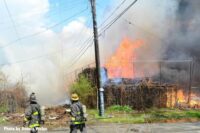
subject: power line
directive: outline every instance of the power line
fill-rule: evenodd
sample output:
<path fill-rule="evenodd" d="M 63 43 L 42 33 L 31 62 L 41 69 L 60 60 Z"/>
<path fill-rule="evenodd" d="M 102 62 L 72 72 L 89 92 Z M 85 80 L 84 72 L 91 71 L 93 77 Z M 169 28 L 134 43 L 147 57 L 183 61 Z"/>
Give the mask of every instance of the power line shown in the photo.
<path fill-rule="evenodd" d="M 77 53 L 80 54 L 85 47 L 86 47 L 89 42 L 89 41 L 93 41 L 91 39 L 93 38 L 89 37 L 88 39 L 84 41 L 85 42 L 80 44 L 82 44 L 80 48 L 79 47 L 79 52 L 77 49 Z M 71 58 L 73 61 L 75 57 L 76 59 L 76 53 L 74 57 L 73 55 Z M 84 45 L 85 44 L 87 45 Z"/>
<path fill-rule="evenodd" d="M 30 24 L 32 22 L 29 22 L 33 20 L 29 19 L 25 21 L 19 21 L 16 23 L 15 24 L 16 27 L 20 27 L 23 26 L 28 23 Z M 51 12 L 47 15 L 45 15 L 46 18 L 56 16 L 61 12 L 58 11 L 55 11 Z M 64 13 L 75 8 L 77 8 L 77 6 L 73 6 L 75 7 L 67 8 L 63 8 L 62 12 Z M 12 27 L 10 26 L 2 26 L 4 27 L 0 27 L 1 30 L 9 29 Z M 0 25 L 4 25 L 4 23 L 2 22 L 0 22 Z M 83 5 L 83 3 L 79 3 L 78 5 Z M 5 24 L 7 24 L 6 21 Z"/>
<path fill-rule="evenodd" d="M 65 76 L 73 73 L 77 71 L 77 70 L 81 70 L 85 67 L 95 64 L 95 61 L 93 61 L 91 62 L 86 65 L 82 67 L 76 68 L 75 70 L 68 72 L 64 74 Z"/>
<path fill-rule="evenodd" d="M 11 62 L 5 63 L 0 64 L 0 66 L 7 65 L 11 65 L 21 63 L 27 62 L 35 60 L 48 56 L 60 53 L 62 50 L 58 50 L 60 51 L 57 51 L 43 55 L 33 57 L 26 59 L 20 60 L 15 62 Z M 89 43 L 88 41 L 87 45 Z M 90 41 L 90 40 L 89 39 L 89 41 Z"/>
<path fill-rule="evenodd" d="M 124 4 L 126 0 L 123 0 L 114 10 L 104 21 L 105 22 L 101 23 L 100 28 L 107 20 L 108 22 L 108 20 L 120 7 Z M 90 47 L 86 46 L 82 48 L 81 49 L 79 53 L 80 53 L 80 54 L 76 56 L 79 57 L 74 61 L 75 62 L 70 65 L 71 66 L 73 66 L 81 57 L 84 53 L 81 54 L 82 51 L 85 47 L 87 47 L 85 51 Z M 72 60 L 74 58 L 73 56 Z M 80 57 L 80 55 L 81 55 L 81 56 Z"/>
<path fill-rule="evenodd" d="M 32 57 L 27 59 L 21 60 L 14 62 L 4 63 L 0 64 L 0 66 L 7 65 L 11 65 L 15 64 L 22 63 L 35 60 L 38 59 L 48 56 L 60 53 L 63 49 L 58 51 L 57 51 L 43 55 Z M 88 41 L 92 41 L 88 39 L 86 42 L 84 43 L 86 43 L 87 42 L 87 45 L 89 42 L 88 42 L 87 41 Z"/>
<path fill-rule="evenodd" d="M 92 44 L 92 39 L 94 39 L 90 37 L 90 38 L 87 39 L 85 43 L 86 44 L 84 48 L 83 46 L 82 48 L 77 56 L 76 55 L 73 59 L 74 61 L 67 67 L 70 67 L 74 65 L 85 53 Z"/>
<path fill-rule="evenodd" d="M 81 39 L 79 40 L 79 44 L 77 44 L 81 46 L 79 49 L 81 50 L 79 51 L 77 51 L 79 55 L 79 53 L 84 49 L 84 44 L 88 42 L 89 41 L 91 41 L 91 37 L 90 37 L 82 43 L 80 43 Z M 74 56 L 70 59 L 74 59 L 75 57 Z M 82 44 L 83 45 L 81 45 L 81 44 Z M 76 46 L 76 45 L 75 44 L 75 46 Z"/>
<path fill-rule="evenodd" d="M 113 11 L 100 25 L 99 27 L 101 27 L 108 19 L 112 17 L 117 10 L 127 1 L 125 0 L 123 0 Z"/>
<path fill-rule="evenodd" d="M 134 0 L 131 4 L 124 9 L 119 15 L 112 20 L 111 21 L 111 22 L 106 25 L 102 28 L 101 32 L 103 32 L 110 28 L 117 20 L 131 8 L 137 1 L 138 0 Z M 100 33 L 100 35 L 101 35 L 101 34 Z"/>
<path fill-rule="evenodd" d="M 8 15 L 11 21 L 14 28 L 15 34 L 16 32 L 17 40 L 21 40 L 19 39 L 20 37 L 16 27 L 15 23 L 13 19 L 10 11 L 7 4 L 6 0 L 4 0 L 4 4 L 6 8 Z"/>
<path fill-rule="evenodd" d="M 51 29 L 58 26 L 58 25 L 62 24 L 67 21 L 75 17 L 76 16 L 80 15 L 81 14 L 87 10 L 88 8 L 88 7 L 75 14 L 57 23 L 51 26 L 48 27 L 47 26 L 45 30 L 38 32 L 28 35 L 21 37 L 15 40 L 10 42 L 6 45 L 0 47 L 0 48 L 4 48 L 14 44 L 20 40 L 22 40 L 32 37 L 39 35 L 49 30 L 50 29 Z"/>
<path fill-rule="evenodd" d="M 73 62 L 70 66 L 70 67 L 74 65 L 85 53 L 92 44 L 93 43 L 88 43 L 93 40 L 91 39 L 93 38 L 89 38 L 82 44 L 87 44 L 85 45 L 81 45 L 86 47 L 81 47 L 81 49 L 79 53 L 80 54 L 75 57 Z M 104 31 L 108 29 L 122 16 L 131 6 L 135 4 L 137 0 L 136 0 L 128 6 L 125 10 L 122 10 L 124 11 L 117 16 L 117 17 L 112 20 L 111 21 L 111 22 L 107 24 L 108 26 L 109 27 L 103 26 L 107 28 L 103 30 L 102 30 L 98 36 L 101 36 Z M 9 65 L 19 63 L 25 62 L 33 60 L 44 57 L 50 55 L 55 54 L 61 51 L 56 51 L 58 52 L 55 52 L 48 54 L 35 57 L 23 60 L 22 60 L 15 62 L 11 63 L 1 64 L 0 65 Z"/>
<path fill-rule="evenodd" d="M 78 37 L 72 44 L 75 44 L 72 46 L 80 46 L 78 45 L 82 46 L 79 48 L 79 52 L 78 50 L 76 51 L 78 55 L 79 54 L 81 54 L 82 50 L 86 47 L 84 44 L 88 45 L 87 44 L 90 40 L 91 42 L 91 37 L 90 37 L 87 39 L 82 43 L 83 39 L 80 37 L 79 36 L 83 33 L 85 32 L 86 28 L 83 30 L 79 30 L 81 31 L 78 35 L 79 39 Z M 75 55 L 75 56 L 71 57 L 71 60 L 73 60 L 79 55 L 76 56 L 76 54 Z M 91 25 L 91 21 L 87 21 L 89 22 L 88 25 L 89 27 Z"/>
<path fill-rule="evenodd" d="M 84 53 L 81 52 L 84 50 L 84 51 L 85 51 L 89 48 L 87 44 L 86 47 L 82 47 L 81 48 L 80 52 L 78 53 L 83 53 L 81 55 L 81 56 L 79 55 L 76 57 L 78 57 L 74 63 L 71 64 L 75 64 L 79 59 Z M 71 16 L 70 18 L 68 18 L 64 20 L 59 23 L 56 24 L 52 26 L 47 28 L 47 30 L 56 26 L 62 23 L 64 23 L 62 22 L 72 18 Z M 36 33 L 28 36 L 27 35 L 26 38 L 29 37 L 33 36 L 34 34 L 34 36 L 38 34 L 40 34 L 46 31 L 45 29 L 45 31 Z M 46 56 L 46 55 L 42 56 L 38 56 L 33 58 L 34 59 L 40 58 Z M 27 60 L 17 61 L 18 62 L 16 63 L 21 62 L 19 63 L 30 60 L 28 59 Z M 16 40 L 14 41 L 9 43 L 9 45 L 10 45 L 16 42 Z M 4 46 L 0 47 L 0 48 L 8 46 L 7 44 L 6 46 Z M 74 16 L 73 14 L 73 17 L 77 15 L 76 13 Z M 85 9 L 84 10 L 84 11 L 88 9 L 87 8 Z M 30 58 L 31 61 L 33 59 L 31 58 Z M 21 38 L 24 39 L 25 37 Z M 84 46 L 83 44 L 82 46 Z M 83 49 L 85 49 L 86 48 L 86 50 Z M 50 55 L 49 53 L 48 55 Z"/>
<path fill-rule="evenodd" d="M 42 58 L 46 56 L 47 56 L 58 53 L 59 52 L 52 52 L 51 54 L 47 54 L 34 57 L 26 59 L 20 60 L 15 62 L 11 62 L 5 63 L 0 64 L 0 66 L 8 65 L 12 65 L 22 63 L 31 61 Z"/>
<path fill-rule="evenodd" d="M 82 2 L 80 1 L 78 2 L 77 0 L 76 3 L 74 2 L 75 3 L 67 2 L 71 4 L 69 6 L 67 3 L 67 6 L 61 3 L 61 6 L 55 6 L 65 10 L 66 9 L 70 10 L 74 8 L 77 8 L 77 6 L 81 5 L 82 7 L 85 2 L 83 0 Z M 52 6 L 50 7 L 42 8 L 42 10 L 38 11 L 33 11 L 32 13 L 35 15 L 39 14 L 37 15 L 39 15 L 45 11 L 49 11 L 47 10 L 50 9 L 52 10 L 52 7 L 53 9 L 53 11 L 50 11 L 47 15 L 45 15 L 45 17 L 49 17 L 53 15 L 52 14 L 48 14 L 51 13 L 53 13 L 54 14 L 58 12 L 56 8 Z M 0 24 L 2 25 L 3 24 L 7 24 L 7 20 L 10 18 L 3 18 L 5 19 L 1 20 Z M 19 15 L 14 15 L 16 16 L 12 15 L 12 18 L 15 19 L 22 17 Z M 65 6 L 63 9 L 62 6 Z M 23 22 L 22 24 L 24 24 Z M 17 24 L 16 26 L 18 26 Z"/>
<path fill-rule="evenodd" d="M 57 51 L 43 55 L 33 57 L 26 59 L 20 60 L 15 62 L 11 62 L 5 63 L 0 64 L 0 66 L 8 65 L 12 65 L 22 63 L 31 61 L 35 60 L 48 56 L 60 53 L 62 51 L 60 50 L 58 51 Z M 87 48 L 85 46 L 84 49 L 86 48 L 86 50 L 85 49 L 84 53 L 82 53 L 81 57 L 85 52 L 89 47 L 90 46 L 92 45 L 87 45 L 86 44 Z M 88 41 L 87 44 L 89 43 Z M 89 38 L 91 39 L 93 38 Z M 92 40 L 88 40 L 90 41 Z M 77 58 L 76 56 L 75 58 Z M 78 59 L 77 60 L 78 62 Z"/>
<path fill-rule="evenodd" d="M 89 41 L 93 41 L 91 39 L 93 38 L 89 37 L 86 41 L 83 42 L 85 43 L 81 43 L 82 44 L 80 48 L 79 47 L 79 51 L 77 51 L 78 53 L 78 55 L 76 55 L 71 58 L 72 60 L 72 61 L 77 59 L 74 58 L 77 58 L 87 46 L 87 45 L 89 42 Z M 75 40 L 73 44 L 76 42 L 78 42 L 74 45 L 78 44 L 79 46 L 81 41 L 82 40 L 84 39 L 81 38 L 76 40 Z M 91 24 L 91 20 L 88 26 L 88 28 Z M 82 32 L 81 30 L 81 32 L 80 35 Z M 83 44 L 87 44 L 86 45 L 85 45 Z M 74 64 L 76 63 L 71 63 Z M 72 66 L 71 64 L 70 66 Z M 75 62 L 76 62 L 76 61 L 75 60 Z"/>
<path fill-rule="evenodd" d="M 101 36 L 103 32 L 111 27 L 121 16 L 137 2 L 137 0 L 134 1 L 127 7 L 116 17 L 112 20 L 109 22 L 111 23 L 109 23 L 103 27 L 105 29 L 99 32 L 101 33 L 97 36 Z M 86 48 L 83 53 L 78 55 L 77 57 L 78 57 L 69 67 L 73 66 L 82 56 L 82 54 L 83 56 L 85 52 L 86 52 L 90 45 L 85 46 L 87 47 L 83 47 Z M 124 0 L 120 5 L 124 3 L 126 0 Z M 108 20 L 107 18 L 104 22 Z M 82 49 L 80 53 L 81 53 L 83 49 Z M 121 6 L 116 7 L 118 8 Z"/>
<path fill-rule="evenodd" d="M 63 49 L 58 51 L 57 51 L 43 55 L 32 57 L 27 59 L 21 60 L 14 62 L 4 63 L 0 64 L 0 66 L 7 65 L 11 65 L 21 63 L 27 62 L 35 60 L 48 56 L 60 53 Z M 90 39 L 87 39 L 84 43 L 88 44 L 91 40 L 93 38 L 88 38 Z M 82 50 L 86 49 L 84 48 L 86 47 L 82 48 L 81 52 L 80 52 L 81 54 Z M 73 57 L 76 58 L 78 57 Z M 88 46 L 87 44 L 86 46 Z"/>
<path fill-rule="evenodd" d="M 44 57 L 54 54 L 60 53 L 62 50 L 60 51 L 58 51 L 47 54 L 43 55 L 30 58 L 22 60 L 21 60 L 14 62 L 6 63 L 0 64 L 1 65 L 10 65 L 20 63 L 26 62 L 34 60 L 39 59 L 43 57 Z M 88 43 L 86 42 L 91 41 L 90 38 L 88 39 L 83 43 Z M 81 47 L 81 52 L 82 50 L 83 49 L 85 49 Z M 81 30 L 80 35 L 81 33 L 81 32 L 84 30 Z M 84 45 L 83 44 L 83 46 L 84 46 Z"/>
<path fill-rule="evenodd" d="M 86 25 L 87 26 L 86 28 L 83 26 L 82 29 L 80 29 L 80 32 L 78 33 L 78 36 L 76 40 L 74 40 L 72 44 L 74 44 L 73 46 L 79 46 L 80 45 L 80 43 L 83 39 L 80 36 L 82 33 L 85 33 L 85 31 L 87 30 L 87 27 L 90 27 L 91 24 L 91 21 L 88 21 L 88 23 Z M 85 28 L 85 29 L 84 29 Z"/>

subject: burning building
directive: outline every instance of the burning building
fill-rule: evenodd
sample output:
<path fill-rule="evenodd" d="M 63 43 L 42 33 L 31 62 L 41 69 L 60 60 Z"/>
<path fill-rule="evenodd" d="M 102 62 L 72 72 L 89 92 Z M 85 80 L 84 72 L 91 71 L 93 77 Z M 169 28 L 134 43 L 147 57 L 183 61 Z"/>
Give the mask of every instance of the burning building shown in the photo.
<path fill-rule="evenodd" d="M 190 61 L 182 61 L 164 60 L 160 61 L 154 60 L 137 60 L 137 49 L 145 45 L 143 41 L 140 40 L 132 41 L 126 37 L 121 43 L 116 51 L 108 60 L 105 64 L 101 74 L 104 87 L 105 88 L 106 102 L 107 106 L 115 104 L 124 105 L 129 105 L 137 109 L 153 107 L 173 107 L 183 105 L 186 107 L 189 107 L 189 102 L 191 107 L 197 107 L 199 102 L 196 94 L 191 92 L 191 77 L 190 73 L 191 69 L 188 65 L 188 62 L 190 65 Z M 182 77 L 182 71 L 188 74 Z M 172 73 L 175 71 L 180 71 L 180 73 Z"/>
<path fill-rule="evenodd" d="M 150 1 L 140 0 L 135 6 L 132 11 L 131 9 L 124 15 L 124 19 L 121 19 L 106 31 L 106 35 L 100 38 L 101 43 L 100 47 L 101 51 L 101 62 L 103 67 L 101 71 L 102 83 L 104 85 L 107 105 L 116 104 L 124 105 L 126 104 L 135 107 L 134 102 L 148 101 L 149 105 L 161 107 L 171 107 L 178 103 L 186 104 L 189 103 L 193 106 L 197 106 L 199 104 L 200 76 L 200 72 L 198 68 L 200 67 L 199 52 L 199 32 L 200 25 L 199 16 L 200 10 L 199 6 L 200 2 L 199 0 L 194 0 L 190 1 L 186 0 L 170 1 L 162 1 L 154 0 Z M 146 83 L 145 78 L 149 78 L 151 82 Z M 146 99 L 146 93 L 150 97 Z M 136 97 L 140 94 L 142 98 Z M 154 98 L 160 99 L 157 102 Z M 113 33 L 117 33 L 114 36 Z M 140 92 L 141 89 L 144 92 Z"/>

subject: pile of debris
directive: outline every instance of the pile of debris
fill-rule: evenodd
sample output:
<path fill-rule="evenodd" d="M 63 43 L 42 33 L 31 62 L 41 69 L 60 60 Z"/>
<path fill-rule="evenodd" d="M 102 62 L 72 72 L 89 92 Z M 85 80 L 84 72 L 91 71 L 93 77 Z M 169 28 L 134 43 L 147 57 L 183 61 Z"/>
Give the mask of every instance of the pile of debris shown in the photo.
<path fill-rule="evenodd" d="M 64 127 L 68 126 L 69 118 L 69 114 L 66 114 L 65 112 L 66 108 L 62 106 L 58 106 L 54 107 L 48 107 L 44 108 L 44 107 L 41 108 L 42 114 L 42 119 L 44 120 L 44 124 L 43 127 L 48 127 L 49 129 L 51 128 L 60 127 Z M 6 121 L 13 124 L 13 125 L 22 126 L 23 126 L 24 114 L 24 112 L 20 112 L 22 113 L 2 113 L 0 114 L 4 119 Z"/>
<path fill-rule="evenodd" d="M 65 112 L 66 108 L 62 106 L 58 106 L 54 107 L 51 107 L 45 108 L 45 125 L 49 127 L 63 127 L 67 125 L 68 125 L 69 119 L 69 114 L 66 114 Z"/>
<path fill-rule="evenodd" d="M 3 116 L 5 121 L 9 121 L 8 122 L 16 125 L 23 126 L 24 114 L 22 113 L 2 113 L 1 116 Z"/>
<path fill-rule="evenodd" d="M 169 84 L 161 84 L 147 80 L 146 82 L 146 80 L 139 82 L 138 81 L 134 83 L 131 80 L 127 79 L 128 80 L 124 79 L 122 80 L 124 81 L 119 84 L 114 83 L 110 82 L 104 86 L 105 90 L 105 100 L 106 106 L 115 105 L 128 105 L 134 108 L 134 109 L 141 110 L 146 108 L 157 107 L 161 108 L 164 107 L 174 107 L 176 104 L 177 98 L 176 96 L 178 88 L 177 85 Z M 131 83 L 128 82 L 130 81 Z"/>

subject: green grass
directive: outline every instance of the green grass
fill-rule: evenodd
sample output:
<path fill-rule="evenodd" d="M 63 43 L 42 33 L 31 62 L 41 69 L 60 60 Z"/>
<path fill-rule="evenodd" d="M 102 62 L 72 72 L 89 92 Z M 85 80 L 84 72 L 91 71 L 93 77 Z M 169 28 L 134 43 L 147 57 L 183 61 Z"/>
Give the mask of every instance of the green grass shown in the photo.
<path fill-rule="evenodd" d="M 0 116 L 0 124 L 4 124 L 8 122 L 3 118 L 5 117 Z"/>
<path fill-rule="evenodd" d="M 197 118 L 200 118 L 200 111 L 191 111 L 193 110 L 186 112 L 186 116 Z"/>
<path fill-rule="evenodd" d="M 3 115 L 2 114 L 7 112 L 8 111 L 8 107 L 4 104 L 2 105 L 0 105 L 0 113 L 3 113 L 1 114 L 0 115 L 0 124 L 4 124 L 8 122 L 5 120 Z"/>
<path fill-rule="evenodd" d="M 200 114 L 199 110 L 192 110 L 194 109 L 186 110 L 170 109 L 158 109 L 154 110 L 150 110 L 149 109 L 148 114 L 150 114 L 150 121 L 154 122 L 155 120 L 155 122 L 158 121 L 158 122 L 161 121 L 174 119 L 173 120 L 187 119 L 191 119 L 195 118 L 196 119 L 200 119 Z"/>
<path fill-rule="evenodd" d="M 115 105 L 116 106 L 112 106 L 106 109 L 105 116 L 103 117 L 99 117 L 98 114 L 97 110 L 88 110 L 89 117 L 88 118 L 88 122 L 91 123 L 99 122 L 106 123 L 138 123 L 157 122 L 165 122 L 169 120 L 180 121 L 178 120 L 183 120 L 187 121 L 192 120 L 200 120 L 200 110 L 191 109 L 189 110 L 181 110 L 177 109 L 161 108 L 162 109 L 152 108 L 142 112 L 138 112 L 131 109 L 130 107 Z"/>
<path fill-rule="evenodd" d="M 128 113 L 133 111 L 131 107 L 129 106 L 122 106 L 118 105 L 114 105 L 112 106 L 107 108 L 106 110 L 110 112 L 114 111 L 117 112 L 115 111 L 127 112 Z"/>
<path fill-rule="evenodd" d="M 8 111 L 8 107 L 7 106 L 3 104 L 4 105 L 0 105 L 0 113 L 4 113 Z"/>

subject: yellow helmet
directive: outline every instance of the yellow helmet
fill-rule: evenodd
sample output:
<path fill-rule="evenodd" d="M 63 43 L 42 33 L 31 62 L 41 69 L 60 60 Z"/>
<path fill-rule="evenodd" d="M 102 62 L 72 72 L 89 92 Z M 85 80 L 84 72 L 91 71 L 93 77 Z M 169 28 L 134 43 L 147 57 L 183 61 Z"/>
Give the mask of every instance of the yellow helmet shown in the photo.
<path fill-rule="evenodd" d="M 79 99 L 79 98 L 78 94 L 74 93 L 71 95 L 71 100 L 74 101 L 78 101 Z"/>

